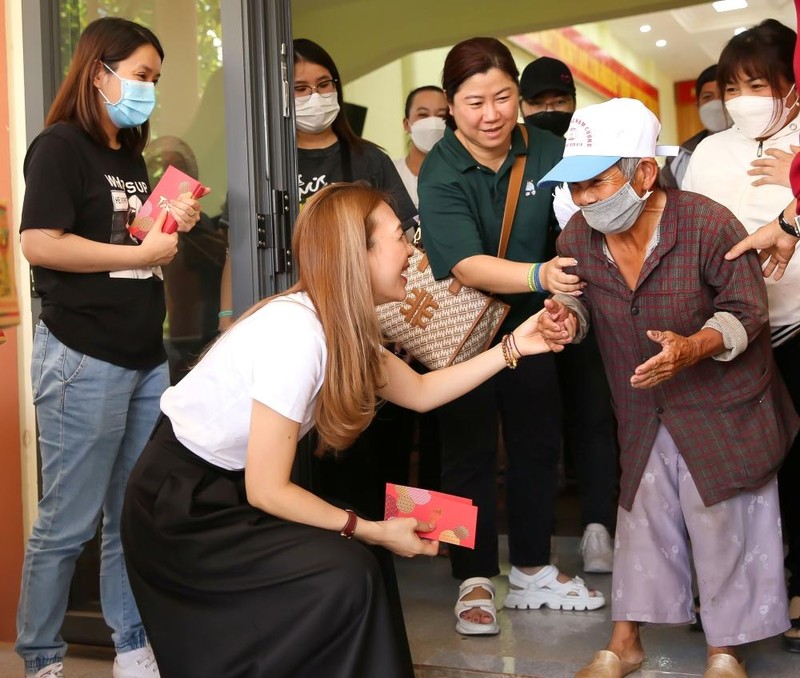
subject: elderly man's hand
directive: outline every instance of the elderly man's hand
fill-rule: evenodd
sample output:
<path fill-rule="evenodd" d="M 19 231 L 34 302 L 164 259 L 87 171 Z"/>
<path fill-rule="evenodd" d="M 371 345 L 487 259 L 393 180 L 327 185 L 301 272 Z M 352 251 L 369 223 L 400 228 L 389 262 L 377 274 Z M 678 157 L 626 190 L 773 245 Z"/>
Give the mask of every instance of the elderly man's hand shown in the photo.
<path fill-rule="evenodd" d="M 693 340 L 670 331 L 664 331 L 648 330 L 647 335 L 651 340 L 660 344 L 662 348 L 660 352 L 636 368 L 630 382 L 632 387 L 642 389 L 654 387 L 671 378 L 683 369 L 696 363 L 701 358 L 701 351 L 699 345 Z"/>
<path fill-rule="evenodd" d="M 539 314 L 539 330 L 547 346 L 554 352 L 559 352 L 563 350 L 566 344 L 571 343 L 577 332 L 577 321 L 573 312 L 562 303 L 551 299 L 545 299 L 545 309 Z"/>

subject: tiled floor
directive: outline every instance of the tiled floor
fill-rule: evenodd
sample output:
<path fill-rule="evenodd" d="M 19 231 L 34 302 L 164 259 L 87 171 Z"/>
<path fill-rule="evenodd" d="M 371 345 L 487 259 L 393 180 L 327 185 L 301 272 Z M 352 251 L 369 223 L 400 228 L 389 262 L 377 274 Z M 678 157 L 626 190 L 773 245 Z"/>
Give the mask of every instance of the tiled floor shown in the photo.
<path fill-rule="evenodd" d="M 611 628 L 609 606 L 592 612 L 582 612 L 501 610 L 499 614 L 500 635 L 492 637 L 464 637 L 455 633 L 452 609 L 457 591 L 456 581 L 449 578 L 449 565 L 445 559 L 417 559 L 397 563 L 412 650 L 418 669 L 418 678 L 479 678 L 520 676 L 542 678 L 569 678 L 590 659 L 595 651 L 604 647 Z M 642 635 L 647 657 L 642 670 L 630 675 L 636 678 L 685 678 L 702 675 L 705 664 L 705 647 L 703 635 L 683 627 L 651 627 L 645 627 Z M 787 678 L 800 676 L 800 655 L 792 655 L 782 650 L 778 639 L 771 639 L 746 648 L 745 653 L 750 678 Z M 578 538 L 560 536 L 556 541 L 558 567 L 571 574 L 579 573 Z M 588 585 L 602 590 L 609 600 L 611 575 L 586 575 Z M 495 579 L 500 605 L 508 589 L 505 567 L 503 574 Z"/>
<path fill-rule="evenodd" d="M 570 678 L 607 640 L 610 628 L 608 607 L 592 612 L 520 611 L 500 611 L 501 634 L 493 637 L 462 637 L 455 632 L 452 610 L 458 584 L 450 578 L 448 561 L 443 558 L 398 559 L 397 565 L 410 639 L 419 678 L 496 678 L 503 677 Z M 648 627 L 642 632 L 648 659 L 640 672 L 631 675 L 635 678 L 684 678 L 702 676 L 705 660 L 704 637 L 683 627 L 671 628 Z M 791 655 L 781 650 L 778 638 L 753 645 L 745 650 L 750 678 L 795 678 L 800 676 L 800 655 Z M 66 661 L 67 678 L 110 678 L 113 653 L 105 648 L 72 647 Z M 567 572 L 576 573 L 578 568 L 577 537 L 558 537 L 556 543 L 558 565 Z M 9 644 L 0 644 L 0 678 L 15 678 L 22 675 L 21 664 Z M 589 584 L 602 590 L 609 597 L 610 575 L 591 575 L 586 577 Z M 502 575 L 496 578 L 499 604 L 507 592 L 507 579 Z"/>

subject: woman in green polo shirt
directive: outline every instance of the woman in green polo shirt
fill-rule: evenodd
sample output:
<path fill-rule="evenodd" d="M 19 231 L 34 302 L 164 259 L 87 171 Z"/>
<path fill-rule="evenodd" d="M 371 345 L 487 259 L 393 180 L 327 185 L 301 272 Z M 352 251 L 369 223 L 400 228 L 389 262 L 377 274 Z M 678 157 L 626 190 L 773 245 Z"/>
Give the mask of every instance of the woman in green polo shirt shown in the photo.
<path fill-rule="evenodd" d="M 493 292 L 512 306 L 498 337 L 541 308 L 546 292 L 580 293 L 580 278 L 562 270 L 577 263 L 572 259 L 558 257 L 546 262 L 548 235 L 555 221 L 550 192 L 535 189 L 536 182 L 561 159 L 565 140 L 528 125 L 528 148 L 517 128 L 518 72 L 508 48 L 494 38 L 472 38 L 453 46 L 445 61 L 442 80 L 450 111 L 449 129 L 428 155 L 419 175 L 419 204 L 424 244 L 436 278 L 454 275 L 462 284 Z M 587 589 L 579 577 L 569 578 L 550 564 L 550 538 L 554 520 L 561 424 L 560 401 L 553 355 L 531 357 L 521 368 L 501 374 L 439 410 L 442 450 L 442 486 L 445 491 L 471 498 L 479 508 L 475 550 L 450 549 L 453 576 L 462 581 L 456 606 L 457 631 L 464 634 L 498 633 L 492 576 L 499 575 L 497 537 L 497 484 L 498 421 L 502 421 L 506 465 L 505 485 L 511 570 L 505 607 L 525 609 L 547 608 L 573 610 L 597 609 L 605 603 L 602 594 Z M 510 172 L 516 155 L 526 154 L 526 166 L 505 260 L 496 257 Z"/>

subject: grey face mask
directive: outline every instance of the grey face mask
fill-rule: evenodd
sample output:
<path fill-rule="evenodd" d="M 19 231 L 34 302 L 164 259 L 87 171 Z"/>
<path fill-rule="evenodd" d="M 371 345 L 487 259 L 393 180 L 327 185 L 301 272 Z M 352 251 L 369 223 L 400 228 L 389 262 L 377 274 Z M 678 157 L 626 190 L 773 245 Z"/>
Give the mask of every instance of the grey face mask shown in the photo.
<path fill-rule="evenodd" d="M 581 211 L 589 226 L 595 230 L 606 235 L 624 232 L 632 226 L 643 210 L 646 202 L 653 191 L 646 192 L 642 197 L 638 196 L 629 181 L 614 194 L 606 199 L 587 206 L 581 207 Z"/>

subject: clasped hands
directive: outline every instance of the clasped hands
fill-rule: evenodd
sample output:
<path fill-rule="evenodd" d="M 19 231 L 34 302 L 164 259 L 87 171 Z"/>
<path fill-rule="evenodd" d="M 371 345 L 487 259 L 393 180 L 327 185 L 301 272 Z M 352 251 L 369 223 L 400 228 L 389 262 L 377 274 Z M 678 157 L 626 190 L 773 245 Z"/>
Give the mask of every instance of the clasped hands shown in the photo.
<path fill-rule="evenodd" d="M 683 369 L 697 362 L 700 358 L 700 349 L 696 342 L 690 338 L 669 331 L 647 330 L 647 337 L 661 346 L 660 352 L 636 367 L 630 379 L 630 383 L 633 388 L 642 389 L 652 388 L 670 379 Z M 542 339 L 552 352 L 560 352 L 573 340 L 577 332 L 578 325 L 576 315 L 562 303 L 548 298 L 545 302 L 545 308 L 538 317 L 538 326 Z"/>

